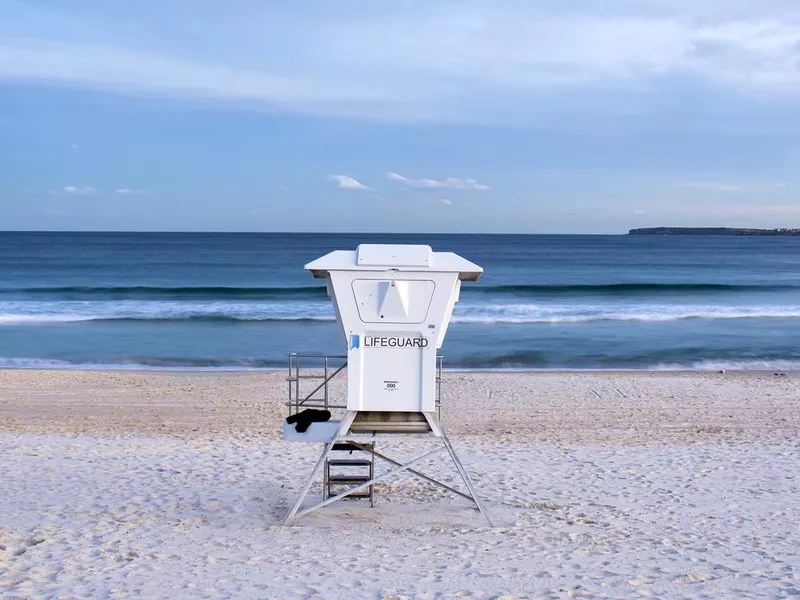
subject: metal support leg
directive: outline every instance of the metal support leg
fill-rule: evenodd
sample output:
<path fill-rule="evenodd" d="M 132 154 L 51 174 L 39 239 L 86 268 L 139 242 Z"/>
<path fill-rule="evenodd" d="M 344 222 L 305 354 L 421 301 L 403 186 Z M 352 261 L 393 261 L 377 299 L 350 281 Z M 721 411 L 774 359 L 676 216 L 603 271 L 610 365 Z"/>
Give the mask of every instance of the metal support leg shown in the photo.
<path fill-rule="evenodd" d="M 472 495 L 472 499 L 479 511 L 489 524 L 491 527 L 493 525 L 487 513 L 483 508 L 480 503 L 467 473 L 460 461 L 452 445 L 443 430 L 441 432 L 441 436 L 445 446 L 470 493 Z"/>
<path fill-rule="evenodd" d="M 349 495 L 385 479 L 394 474 L 400 472 L 407 470 L 409 466 L 443 450 L 444 449 L 440 447 L 407 462 L 370 480 L 330 498 L 314 506 L 297 513 L 296 518 L 303 516 L 319 509 Z"/>
<path fill-rule="evenodd" d="M 408 472 L 457 495 L 466 499 L 474 502 L 474 498 L 471 496 L 460 491 L 418 471 L 407 467 Z M 373 449 L 372 450 L 354 441 L 350 441 L 350 443 L 366 451 L 371 451 L 376 456 L 396 466 L 401 466 L 401 463 L 390 458 Z"/>
<path fill-rule="evenodd" d="M 326 443 L 322 453 L 303 489 L 299 497 L 285 519 L 284 524 L 288 524 L 295 516 L 318 474 L 325 463 L 332 449 L 335 442 L 348 431 L 355 417 L 356 413 L 348 410 L 341 422 L 336 434 L 331 442 Z"/>
<path fill-rule="evenodd" d="M 370 467 L 369 466 L 370 474 L 370 479 L 374 479 L 375 475 L 374 469 L 375 467 L 375 458 L 374 441 L 370 447 L 371 456 Z M 371 485 L 369 489 L 370 491 L 370 507 L 374 509 L 375 503 L 375 486 Z"/>

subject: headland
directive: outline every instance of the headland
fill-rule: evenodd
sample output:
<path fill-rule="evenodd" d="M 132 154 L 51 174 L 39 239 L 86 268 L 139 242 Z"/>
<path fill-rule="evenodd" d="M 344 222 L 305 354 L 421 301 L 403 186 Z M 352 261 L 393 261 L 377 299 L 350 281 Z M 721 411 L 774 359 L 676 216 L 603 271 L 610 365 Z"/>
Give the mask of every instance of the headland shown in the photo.
<path fill-rule="evenodd" d="M 707 227 L 654 227 L 652 228 L 636 228 L 629 231 L 628 235 L 705 235 L 728 236 L 800 236 L 800 228 L 755 229 L 747 228 Z"/>

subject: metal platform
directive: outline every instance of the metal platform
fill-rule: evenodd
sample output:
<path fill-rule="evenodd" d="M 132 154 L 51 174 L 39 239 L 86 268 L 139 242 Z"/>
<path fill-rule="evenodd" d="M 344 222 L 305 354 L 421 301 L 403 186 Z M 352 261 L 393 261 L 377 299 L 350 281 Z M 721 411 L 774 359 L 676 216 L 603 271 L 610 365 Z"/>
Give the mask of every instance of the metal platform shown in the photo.
<path fill-rule="evenodd" d="M 404 412 L 371 412 L 358 412 L 350 428 L 349 433 L 354 434 L 368 434 L 372 435 L 387 434 L 434 434 L 430 424 L 422 413 Z"/>

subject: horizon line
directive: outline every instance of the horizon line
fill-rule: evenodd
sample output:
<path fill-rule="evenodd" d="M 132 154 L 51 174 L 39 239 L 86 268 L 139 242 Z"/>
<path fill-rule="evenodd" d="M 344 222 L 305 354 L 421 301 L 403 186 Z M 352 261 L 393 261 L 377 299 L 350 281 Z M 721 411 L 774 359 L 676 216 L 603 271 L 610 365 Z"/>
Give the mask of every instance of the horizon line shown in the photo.
<path fill-rule="evenodd" d="M 372 231 L 257 231 L 240 230 L 236 231 L 213 230 L 100 230 L 86 229 L 82 230 L 54 229 L 17 229 L 15 230 L 0 230 L 0 234 L 17 233 L 88 233 L 98 234 L 121 233 L 185 234 L 246 234 L 307 235 L 541 235 L 564 236 L 626 236 L 629 232 L 619 233 L 548 233 L 526 232 L 436 232 L 432 231 L 420 232 Z"/>

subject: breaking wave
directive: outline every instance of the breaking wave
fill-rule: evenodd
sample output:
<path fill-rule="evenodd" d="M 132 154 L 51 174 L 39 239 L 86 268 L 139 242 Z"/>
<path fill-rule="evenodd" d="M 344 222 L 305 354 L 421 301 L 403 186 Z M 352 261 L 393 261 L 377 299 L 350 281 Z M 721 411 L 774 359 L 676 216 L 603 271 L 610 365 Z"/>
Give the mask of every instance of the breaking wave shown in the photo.
<path fill-rule="evenodd" d="M 301 298 L 326 298 L 326 290 L 324 286 L 269 287 L 184 286 L 180 287 L 144 286 L 60 286 L 58 287 L 33 287 L 0 289 L 0 296 L 49 297 L 56 297 L 66 300 L 82 300 L 159 299 L 250 299 L 255 300 Z"/>
<path fill-rule="evenodd" d="M 52 324 L 89 321 L 174 322 L 274 322 L 289 321 L 330 322 L 335 320 L 333 309 L 328 302 L 229 303 L 210 302 L 115 301 L 111 302 L 52 302 L 40 303 L 10 302 L 0 303 L 0 325 Z M 800 306 L 783 306 L 645 305 L 589 305 L 577 304 L 527 304 L 457 305 L 453 318 L 454 323 L 481 324 L 576 324 L 609 321 L 626 322 L 664 322 L 694 319 L 716 320 L 751 319 L 800 319 Z"/>
<path fill-rule="evenodd" d="M 683 294 L 696 292 L 701 293 L 727 293 L 734 292 L 777 291 L 800 290 L 800 286 L 790 285 L 746 285 L 703 283 L 659 283 L 637 282 L 621 282 L 617 283 L 589 284 L 512 284 L 493 286 L 476 286 L 465 289 L 467 293 L 508 293 L 537 296 L 548 295 L 599 295 L 624 296 L 672 293 Z"/>
<path fill-rule="evenodd" d="M 137 370 L 221 370 L 226 371 L 237 370 L 275 370 L 281 368 L 286 369 L 286 360 L 250 359 L 232 359 L 228 360 L 196 358 L 146 357 L 134 357 L 114 362 L 68 361 L 53 359 L 27 358 L 6 358 L 0 357 L 0 369 L 46 369 Z"/>
<path fill-rule="evenodd" d="M 647 306 L 625 307 L 546 307 L 530 305 L 507 305 L 501 306 L 468 308 L 456 313 L 453 318 L 454 322 L 481 324 L 575 324 L 608 321 L 649 322 L 664 322 L 694 319 L 743 319 L 800 318 L 800 306 L 727 307 L 705 306 Z"/>
<path fill-rule="evenodd" d="M 273 299 L 313 299 L 326 297 L 326 286 L 279 286 L 269 287 L 209 286 L 43 286 L 39 287 L 0 288 L 0 297 L 19 296 L 27 298 L 60 298 L 66 300 L 174 299 L 179 300 L 215 299 L 219 300 L 230 299 L 266 300 Z M 626 296 L 668 294 L 751 292 L 766 292 L 800 290 L 799 285 L 745 285 L 706 283 L 680 283 L 618 282 L 598 284 L 527 284 L 481 285 L 465 287 L 463 291 L 464 295 L 509 294 L 517 296 L 564 296 L 581 295 Z"/>
<path fill-rule="evenodd" d="M 532 351 L 520 351 L 489 358 L 484 357 L 447 362 L 448 370 L 463 371 L 475 370 L 560 371 L 643 371 L 666 372 L 683 371 L 718 372 L 722 371 L 745 372 L 800 373 L 800 360 L 780 359 L 743 359 L 739 360 L 723 359 L 716 360 L 710 359 L 652 363 L 649 357 L 628 357 L 625 363 L 613 366 L 559 365 L 550 361 L 544 353 Z M 277 370 L 286 368 L 286 362 L 283 357 L 272 359 L 267 358 L 233 359 L 154 357 L 141 356 L 106 362 L 33 358 L 0 358 L 0 369 L 50 369 L 77 370 L 81 369 L 104 370 L 177 370 L 222 371 Z"/>

